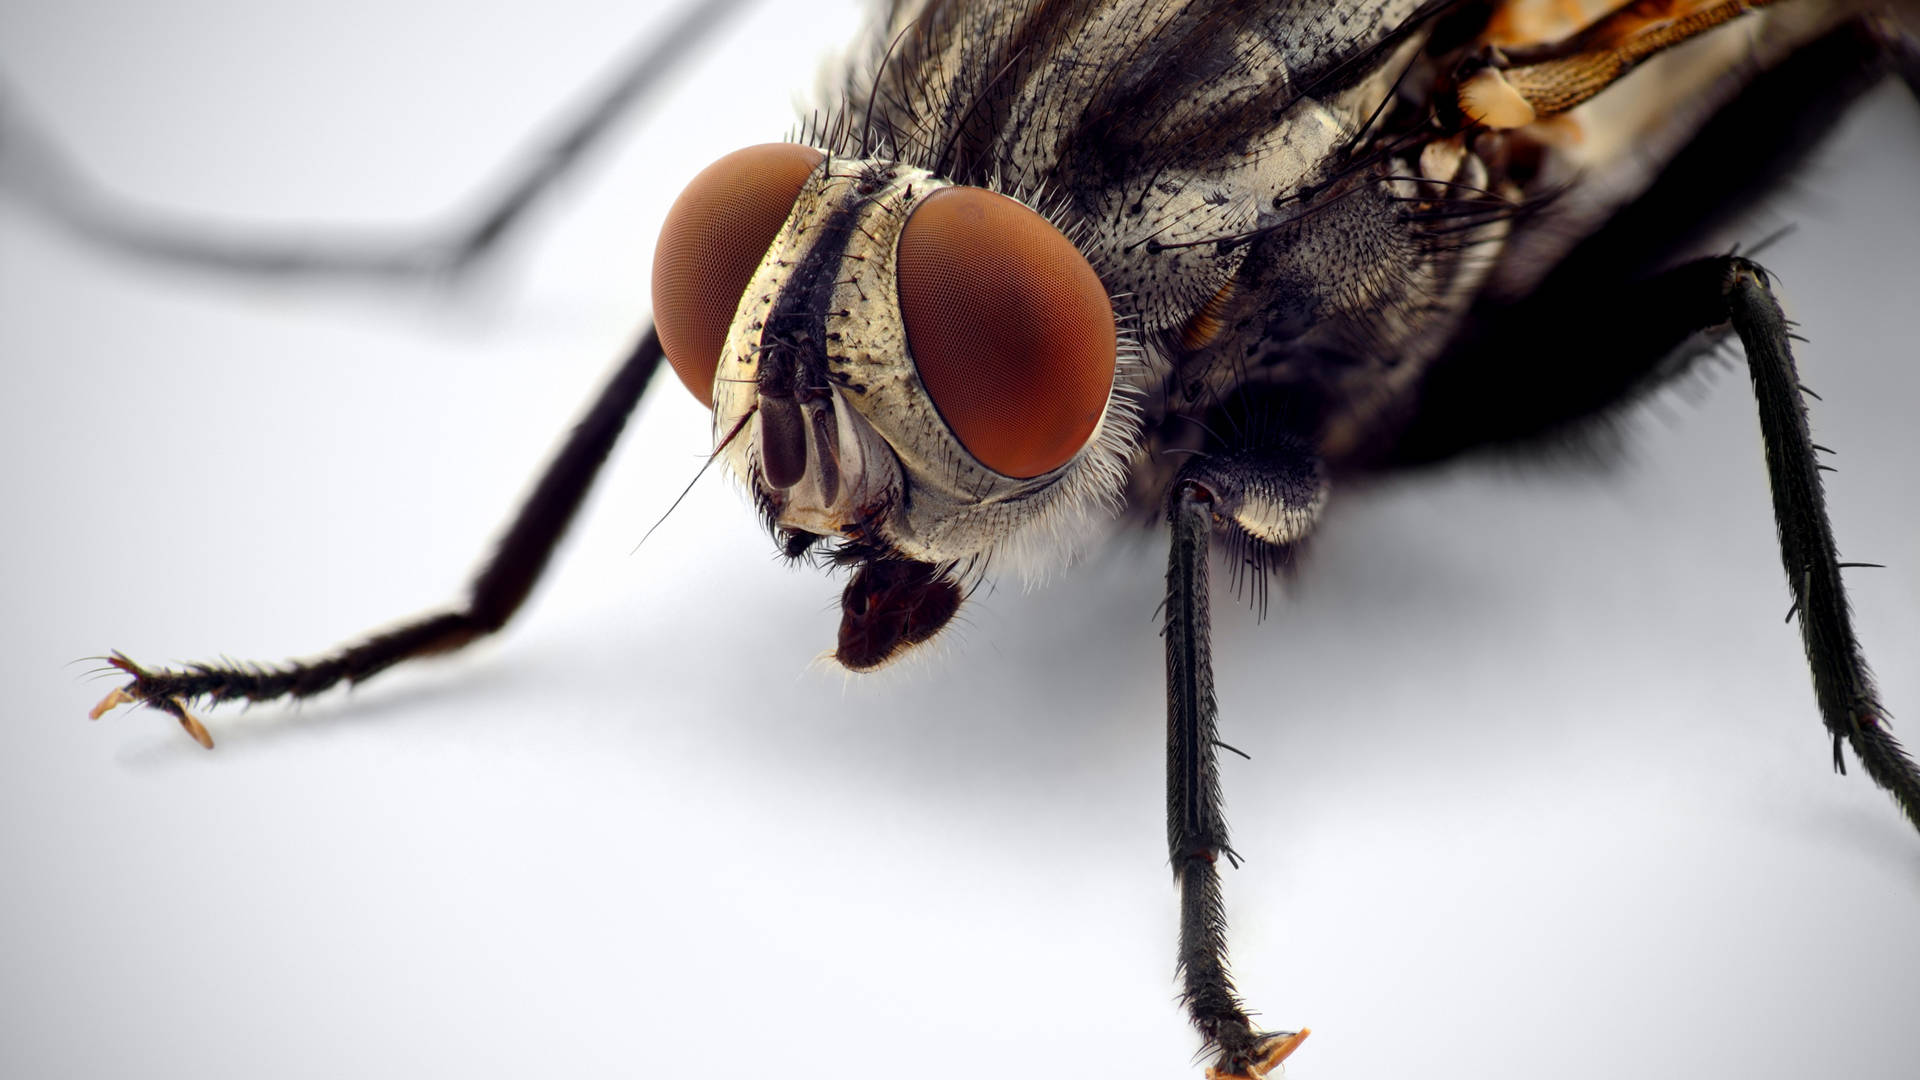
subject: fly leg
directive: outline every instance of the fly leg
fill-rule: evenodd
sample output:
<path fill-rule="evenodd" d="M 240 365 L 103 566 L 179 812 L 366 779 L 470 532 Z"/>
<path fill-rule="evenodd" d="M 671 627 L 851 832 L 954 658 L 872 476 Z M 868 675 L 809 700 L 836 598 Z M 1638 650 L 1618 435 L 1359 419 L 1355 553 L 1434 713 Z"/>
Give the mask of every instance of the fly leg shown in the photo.
<path fill-rule="evenodd" d="M 343 243 L 317 237 L 237 237 L 210 223 L 145 213 L 108 196 L 75 166 L 47 134 L 39 130 L 0 93 L 0 192 L 9 192 L 85 240 L 104 249 L 165 264 L 255 277 L 444 280 L 460 277 L 498 247 L 500 239 L 590 151 L 634 102 L 646 95 L 671 66 L 741 4 L 741 0 L 710 0 L 694 5 L 659 38 L 622 64 L 607 83 L 533 142 L 492 185 L 488 204 L 462 223 L 419 238 Z"/>
<path fill-rule="evenodd" d="M 1824 723 L 1832 735 L 1834 769 L 1845 772 L 1841 743 L 1849 743 L 1872 779 L 1896 799 L 1909 821 L 1920 829 L 1920 770 L 1887 729 L 1887 717 L 1855 636 L 1841 571 L 1852 564 L 1841 562 L 1826 510 L 1816 444 L 1811 439 L 1804 396 L 1791 353 L 1789 328 L 1762 269 L 1746 259 L 1731 257 L 1703 261 L 1720 269 L 1718 294 L 1698 297 L 1702 314 L 1715 323 L 1729 321 L 1743 344 L 1756 397 L 1782 559 Z"/>
<path fill-rule="evenodd" d="M 1569 111 L 1599 94 L 1643 62 L 1733 19 L 1740 18 L 1776 0 L 1630 0 L 1560 41 L 1534 45 L 1511 45 L 1503 50 L 1490 50 L 1487 65 L 1465 75 L 1457 89 L 1457 107 L 1470 119 L 1494 129 L 1516 128 Z"/>
<path fill-rule="evenodd" d="M 1704 250 L 1790 175 L 1860 96 L 1900 68 L 1909 39 L 1869 20 L 1845 23 L 1758 76 L 1670 161 L 1652 187 L 1574 250 L 1522 299 L 1482 301 L 1447 360 L 1425 376 L 1412 420 L 1383 455 L 1383 463 L 1417 465 L 1500 444 L 1547 455 L 1612 450 L 1617 430 L 1607 420 L 1620 409 L 1689 370 L 1687 342 L 1703 325 L 1702 317 L 1675 298 L 1713 294 L 1717 287 L 1711 266 L 1692 279 L 1672 267 Z"/>
<path fill-rule="evenodd" d="M 1240 529 L 1260 542 L 1285 545 L 1306 535 L 1325 500 L 1326 478 L 1318 461 L 1302 446 L 1291 443 L 1268 449 L 1194 458 L 1178 473 L 1169 496 L 1168 515 L 1171 533 L 1164 629 L 1168 690 L 1167 821 L 1170 856 L 1181 895 L 1178 961 L 1184 1004 L 1215 1059 L 1207 1072 L 1208 1080 L 1258 1080 L 1273 1071 L 1299 1044 L 1308 1032 L 1256 1032 L 1233 986 L 1227 962 L 1226 919 L 1219 872 L 1220 859 L 1236 863 L 1223 813 L 1217 765 L 1217 708 L 1210 661 L 1207 563 L 1215 525 Z"/>
<path fill-rule="evenodd" d="M 467 602 L 451 610 L 421 616 L 392 629 L 373 634 L 320 658 L 273 665 L 228 662 L 195 664 L 179 669 L 148 670 L 116 652 L 108 660 L 132 679 L 111 692 L 90 713 L 95 719 L 121 704 L 146 704 L 174 717 L 202 746 L 212 749 L 212 737 L 188 708 L 190 703 L 311 697 L 340 683 L 358 683 L 404 660 L 453 651 L 502 628 L 522 604 L 541 575 L 662 358 L 657 332 L 650 330 L 609 381 L 551 461 L 472 584 Z"/>
<path fill-rule="evenodd" d="M 1439 407 L 1461 400 L 1478 385 L 1498 404 L 1508 406 L 1504 426 L 1481 426 L 1472 436 L 1484 445 L 1522 433 L 1537 435 L 1632 396 L 1685 369 L 1664 359 L 1692 333 L 1730 325 L 1744 347 L 1756 398 L 1781 555 L 1823 722 L 1833 738 L 1835 770 L 1844 771 L 1841 743 L 1850 744 L 1874 781 L 1893 796 L 1909 821 L 1920 828 L 1920 771 L 1891 734 L 1851 621 L 1842 575 L 1844 569 L 1827 515 L 1819 454 L 1808 425 L 1805 401 L 1792 356 L 1789 330 L 1763 270 L 1749 259 L 1727 256 L 1690 261 L 1628 288 L 1614 286 L 1610 299 L 1595 299 L 1602 282 L 1586 277 L 1591 290 L 1579 306 L 1512 312 L 1511 330 L 1474 340 L 1490 363 L 1486 372 L 1457 382 L 1435 381 L 1434 427 L 1415 422 L 1406 460 L 1425 459 L 1441 434 L 1457 449 L 1472 443 L 1449 431 Z M 1551 355 L 1554 362 L 1525 371 L 1511 361 Z M 1563 333 L 1542 333 L 1557 310 Z M 1557 338 L 1568 342 L 1547 352 L 1539 343 Z"/>

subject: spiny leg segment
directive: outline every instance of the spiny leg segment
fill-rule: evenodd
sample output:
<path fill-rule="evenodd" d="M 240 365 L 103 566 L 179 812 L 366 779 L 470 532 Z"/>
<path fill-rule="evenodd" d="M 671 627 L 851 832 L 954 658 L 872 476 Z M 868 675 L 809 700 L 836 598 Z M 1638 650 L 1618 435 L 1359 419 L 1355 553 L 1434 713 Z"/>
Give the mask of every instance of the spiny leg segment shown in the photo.
<path fill-rule="evenodd" d="M 1170 857 L 1181 895 L 1178 960 L 1184 1002 L 1194 1025 L 1216 1057 L 1207 1070 L 1208 1080 L 1257 1080 L 1270 1075 L 1309 1032 L 1256 1032 L 1233 985 L 1227 963 L 1226 920 L 1218 861 L 1238 861 L 1227 836 L 1217 766 L 1217 707 L 1210 661 L 1209 552 L 1215 526 L 1244 531 L 1255 543 L 1288 544 L 1301 538 L 1311 529 L 1325 498 L 1327 477 L 1304 444 L 1287 441 L 1267 448 L 1196 457 L 1184 466 L 1171 488 L 1167 513 L 1171 534 L 1164 627 L 1168 704 L 1167 753 L 1167 826 Z"/>
<path fill-rule="evenodd" d="M 1711 323 L 1731 322 L 1745 349 L 1757 403 L 1781 555 L 1823 719 L 1833 739 L 1833 759 L 1836 771 L 1846 771 L 1840 743 L 1849 743 L 1874 781 L 1894 796 L 1909 821 L 1920 829 L 1920 770 L 1886 727 L 1887 717 L 1856 636 L 1841 574 L 1850 564 L 1841 561 L 1826 508 L 1817 447 L 1810 434 L 1804 395 L 1791 353 L 1789 326 L 1773 294 L 1765 271 L 1747 259 L 1730 257 L 1719 260 L 1721 292 Z"/>
<path fill-rule="evenodd" d="M 1435 460 L 1479 446 L 1540 438 L 1653 389 L 1687 369 L 1664 361 L 1695 333 L 1730 326 L 1742 342 L 1755 394 L 1781 556 L 1823 720 L 1833 740 L 1835 767 L 1844 771 L 1839 745 L 1850 744 L 1872 778 L 1893 796 L 1910 822 L 1920 828 L 1920 771 L 1894 738 L 1852 623 L 1841 573 L 1854 564 L 1842 562 L 1825 504 L 1820 451 L 1809 430 L 1805 396 L 1792 358 L 1791 337 L 1764 270 L 1745 257 L 1719 256 L 1688 261 L 1628 286 L 1607 275 L 1607 265 L 1563 283 L 1551 305 L 1489 314 L 1489 327 L 1467 345 L 1484 364 L 1439 371 L 1423 390 L 1425 411 L 1399 451 L 1405 463 Z M 1550 336 L 1576 328 L 1564 344 Z M 1493 412 L 1473 401 L 1478 396 L 1493 404 Z M 1551 351 L 1555 364 L 1539 363 Z"/>
<path fill-rule="evenodd" d="M 1472 361 L 1436 371 L 1422 390 L 1422 410 L 1396 453 L 1401 464 L 1434 461 L 1481 446 L 1536 442 L 1650 391 L 1688 369 L 1666 361 L 1692 334 L 1730 326 L 1742 341 L 1756 399 L 1781 556 L 1824 724 L 1833 739 L 1835 769 L 1845 770 L 1839 746 L 1849 743 L 1875 782 L 1892 795 L 1911 824 L 1920 829 L 1920 770 L 1894 738 L 1854 629 L 1841 575 L 1851 564 L 1841 560 L 1825 504 L 1820 452 L 1810 433 L 1804 391 L 1794 365 L 1789 329 L 1763 269 L 1745 257 L 1721 256 L 1691 260 L 1632 284 L 1621 284 L 1614 262 L 1603 260 L 1558 284 L 1550 282 L 1551 302 L 1492 311 L 1479 334 L 1462 346 Z M 1852 41 L 1835 39 L 1839 58 L 1858 54 Z"/>
<path fill-rule="evenodd" d="M 211 735 L 187 707 L 194 702 L 259 701 L 313 696 L 341 683 L 359 683 L 405 660 L 453 651 L 502 628 L 523 603 L 542 574 L 663 357 L 657 333 L 651 328 L 608 382 L 542 474 L 489 559 L 473 581 L 466 604 L 452 610 L 426 615 L 343 647 L 321 658 L 270 665 L 225 662 L 192 664 L 178 669 L 146 669 L 116 651 L 107 660 L 132 678 L 108 694 L 89 714 L 94 719 L 122 704 L 144 704 L 171 715 L 203 746 L 212 749 Z"/>

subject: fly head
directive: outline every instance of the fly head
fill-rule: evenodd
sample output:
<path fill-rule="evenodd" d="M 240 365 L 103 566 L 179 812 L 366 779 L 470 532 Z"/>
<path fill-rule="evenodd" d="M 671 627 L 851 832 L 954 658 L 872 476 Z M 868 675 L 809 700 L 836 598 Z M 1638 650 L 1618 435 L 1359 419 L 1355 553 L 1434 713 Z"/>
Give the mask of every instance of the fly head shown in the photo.
<path fill-rule="evenodd" d="M 712 409 L 716 448 L 792 556 L 826 541 L 833 565 L 854 567 L 837 657 L 854 671 L 874 668 L 933 636 L 956 612 L 963 590 L 956 580 L 1002 556 L 1031 571 L 1068 558 L 1089 524 L 1111 516 L 1138 432 L 1127 378 L 1129 349 L 1107 287 L 1060 224 L 1011 194 L 942 180 L 925 168 L 790 143 L 753 146 L 723 158 L 695 177 L 667 216 L 653 275 L 656 318 L 667 357 L 687 389 Z"/>

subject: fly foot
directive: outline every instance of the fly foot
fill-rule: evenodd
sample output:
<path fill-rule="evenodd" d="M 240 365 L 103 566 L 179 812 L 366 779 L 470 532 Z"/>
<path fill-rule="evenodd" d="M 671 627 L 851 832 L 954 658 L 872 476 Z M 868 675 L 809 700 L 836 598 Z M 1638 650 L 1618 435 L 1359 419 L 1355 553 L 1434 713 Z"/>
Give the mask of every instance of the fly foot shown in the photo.
<path fill-rule="evenodd" d="M 210 734 L 201 721 L 188 710 L 181 695 L 166 693 L 161 687 L 171 677 L 168 672 L 150 673 L 116 651 L 107 658 L 111 665 L 132 676 L 132 681 L 111 691 L 89 711 L 89 719 L 96 720 L 119 706 L 146 704 L 174 717 L 191 737 L 204 748 L 211 750 L 214 744 Z"/>
<path fill-rule="evenodd" d="M 1310 1029 L 1303 1028 L 1296 1032 L 1275 1033 L 1263 1036 L 1250 1050 L 1238 1054 L 1226 1053 L 1206 1070 L 1205 1080 L 1267 1080 L 1310 1034 Z"/>

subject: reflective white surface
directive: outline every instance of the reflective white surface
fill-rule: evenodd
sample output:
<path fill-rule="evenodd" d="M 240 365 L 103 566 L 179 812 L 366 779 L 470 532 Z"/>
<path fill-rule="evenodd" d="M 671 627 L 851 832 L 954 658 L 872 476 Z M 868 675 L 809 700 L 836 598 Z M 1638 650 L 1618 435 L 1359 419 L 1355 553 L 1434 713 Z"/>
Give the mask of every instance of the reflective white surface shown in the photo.
<path fill-rule="evenodd" d="M 721 35 L 507 252 L 501 271 L 464 299 L 259 285 L 142 266 L 83 249 L 0 201 L 0 506 L 6 507 L 0 640 L 9 752 L 0 761 L 0 1076 L 1198 1076 L 1171 982 L 1175 903 L 1162 845 L 1159 537 L 1124 542 L 1031 596 L 1011 582 L 972 603 L 933 657 L 857 681 L 809 663 L 832 643 L 839 581 L 780 566 L 742 498 L 710 477 L 638 553 L 631 549 L 697 468 L 706 420 L 670 383 L 642 409 L 548 585 L 500 642 L 299 706 L 212 711 L 213 755 L 151 711 L 83 719 L 107 686 L 70 661 L 117 647 L 144 661 L 302 655 L 454 596 L 525 482 L 644 316 L 651 237 L 683 180 L 728 149 L 782 135 L 823 47 L 848 38 L 852 14 L 769 2 Z M 1214 627 L 1226 740 L 1254 755 L 1223 766 L 1242 867 L 1227 879 L 1240 985 L 1272 1026 L 1314 1026 L 1293 1077 L 1909 1077 L 1920 1056 L 1920 841 L 1864 776 L 1833 777 L 1778 567 L 1750 396 L 1737 368 L 1646 413 L 1630 466 L 1598 479 L 1466 468 L 1338 497 L 1298 584 L 1262 626 L 1220 593 Z M 173 0 L 0 11 L 0 72 L 99 177 L 144 202 L 234 222 L 415 223 L 453 206 L 660 15 L 635 2 L 331 4 L 306 12 Z M 1845 555 L 1892 566 L 1851 576 L 1860 630 L 1896 716 L 1920 717 L 1920 434 L 1914 429 L 1920 108 L 1889 87 L 1738 238 L 1799 226 L 1767 254 L 1802 333 L 1817 438 L 1840 451 L 1829 494 Z"/>

